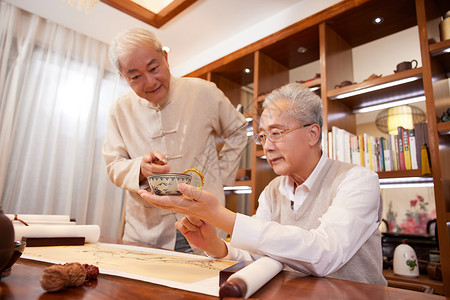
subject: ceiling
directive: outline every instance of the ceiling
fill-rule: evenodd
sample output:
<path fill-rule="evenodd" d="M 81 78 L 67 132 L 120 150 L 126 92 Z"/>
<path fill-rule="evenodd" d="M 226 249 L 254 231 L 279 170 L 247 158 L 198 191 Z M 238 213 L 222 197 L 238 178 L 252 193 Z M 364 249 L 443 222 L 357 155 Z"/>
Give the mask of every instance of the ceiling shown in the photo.
<path fill-rule="evenodd" d="M 117 10 L 101 2 L 88 12 L 78 10 L 75 5 L 70 7 L 65 0 L 1 0 L 12 4 L 20 8 L 104 42 L 109 43 L 115 34 L 132 27 L 144 27 L 154 30 L 164 45 L 170 48 L 169 61 L 172 73 L 176 76 L 182 76 L 258 40 L 341 1 L 339 0 L 216 0 L 198 0 L 158 29 Z"/>

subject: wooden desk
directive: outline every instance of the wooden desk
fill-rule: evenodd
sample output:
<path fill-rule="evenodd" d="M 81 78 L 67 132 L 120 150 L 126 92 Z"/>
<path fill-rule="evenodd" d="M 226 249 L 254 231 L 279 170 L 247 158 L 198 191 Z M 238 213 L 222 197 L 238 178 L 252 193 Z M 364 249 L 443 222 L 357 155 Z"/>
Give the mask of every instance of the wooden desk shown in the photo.
<path fill-rule="evenodd" d="M 43 270 L 49 264 L 24 259 L 20 259 L 13 267 L 10 276 L 2 278 L 0 285 L 0 299 L 18 299 L 22 300 L 35 299 L 43 300 L 50 299 L 91 299 L 95 300 L 124 299 L 128 300 L 141 299 L 162 299 L 166 300 L 177 299 L 187 300 L 194 299 L 206 300 L 219 298 L 139 281 L 106 275 L 100 275 L 97 281 L 87 282 L 84 286 L 66 289 L 56 293 L 45 293 L 39 282 Z M 335 279 L 308 277 L 300 277 L 296 273 L 283 271 L 251 297 L 251 298 L 280 300 L 303 299 L 369 299 L 374 300 L 381 299 L 385 300 L 392 299 L 424 300 L 429 299 L 446 299 L 442 296 L 433 295 L 393 288 L 359 283 Z"/>

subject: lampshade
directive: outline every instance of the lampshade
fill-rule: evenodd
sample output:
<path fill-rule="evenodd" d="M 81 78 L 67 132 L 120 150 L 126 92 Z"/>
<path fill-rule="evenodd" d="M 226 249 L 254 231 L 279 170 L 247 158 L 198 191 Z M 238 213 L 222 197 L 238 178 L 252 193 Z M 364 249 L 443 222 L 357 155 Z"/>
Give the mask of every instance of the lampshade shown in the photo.
<path fill-rule="evenodd" d="M 426 118 L 425 114 L 420 108 L 410 105 L 402 105 L 382 110 L 376 117 L 376 125 L 379 130 L 390 135 L 396 135 L 398 132 L 397 128 L 400 126 L 406 129 L 413 129 L 415 124 L 421 123 L 425 122 Z"/>

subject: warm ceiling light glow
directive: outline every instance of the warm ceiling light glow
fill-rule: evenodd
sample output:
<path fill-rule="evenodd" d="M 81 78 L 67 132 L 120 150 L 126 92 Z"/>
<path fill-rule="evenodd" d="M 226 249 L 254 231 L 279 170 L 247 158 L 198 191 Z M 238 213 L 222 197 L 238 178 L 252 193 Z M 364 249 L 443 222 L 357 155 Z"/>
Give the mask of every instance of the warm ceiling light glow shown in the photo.
<path fill-rule="evenodd" d="M 381 17 L 375 17 L 372 22 L 375 24 L 380 24 L 385 20 Z"/>
<path fill-rule="evenodd" d="M 157 14 L 163 9 L 171 3 L 174 1 L 172 0 L 130 0 L 132 1 L 148 10 L 152 11 L 153 13 Z"/>
<path fill-rule="evenodd" d="M 307 52 L 309 50 L 305 47 L 300 46 L 300 47 L 297 48 L 297 52 L 299 53 L 303 53 L 302 54 Z"/>
<path fill-rule="evenodd" d="M 245 68 L 244 71 L 244 72 L 248 74 L 252 72 L 251 71 L 249 68 Z"/>

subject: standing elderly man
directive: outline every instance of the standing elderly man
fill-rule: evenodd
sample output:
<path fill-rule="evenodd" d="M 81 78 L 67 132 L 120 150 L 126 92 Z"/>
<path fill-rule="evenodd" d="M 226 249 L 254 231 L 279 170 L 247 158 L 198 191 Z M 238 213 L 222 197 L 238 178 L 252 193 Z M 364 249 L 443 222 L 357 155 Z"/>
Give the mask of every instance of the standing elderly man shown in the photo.
<path fill-rule="evenodd" d="M 292 83 L 272 92 L 265 100 L 258 133 L 254 136 L 257 143 L 262 144 L 268 162 L 279 177 L 272 180 L 259 197 L 259 206 L 255 215 L 251 217 L 229 211 L 219 203 L 215 195 L 184 184 L 178 186 L 184 197 L 160 197 L 145 191 L 139 192 L 142 197 L 154 205 L 180 212 L 198 218 L 184 219 L 175 225 L 191 243 L 206 251 L 211 257 L 239 260 L 255 259 L 261 256 L 269 256 L 298 271 L 308 274 L 382 285 L 387 285 L 382 273 L 381 233 L 378 229 L 381 219 L 382 205 L 377 174 L 366 168 L 341 162 L 327 158 L 321 150 L 322 107 L 320 98 L 298 83 Z M 215 226 L 231 234 L 231 243 L 225 243 L 215 232 Z"/>
<path fill-rule="evenodd" d="M 223 186 L 233 184 L 241 156 L 247 142 L 246 131 L 247 124 L 243 115 L 238 112 L 227 98 L 213 83 L 195 78 L 176 78 L 170 75 L 167 55 L 157 37 L 151 32 L 145 29 L 135 28 L 114 37 L 109 50 L 110 59 L 132 90 L 115 101 L 110 108 L 106 137 L 103 147 L 103 153 L 109 176 L 113 183 L 126 190 L 126 214 L 123 240 L 146 244 L 167 249 L 188 252 L 192 251 L 185 238 L 175 230 L 174 224 L 182 215 L 155 207 L 139 197 L 138 190 L 148 188 L 147 177 L 154 173 L 181 172 L 189 168 L 196 168 L 203 172 L 205 179 L 204 189 L 216 195 L 220 203 L 224 204 Z M 222 137 L 225 143 L 222 149 L 217 153 L 215 142 L 216 135 Z"/>

